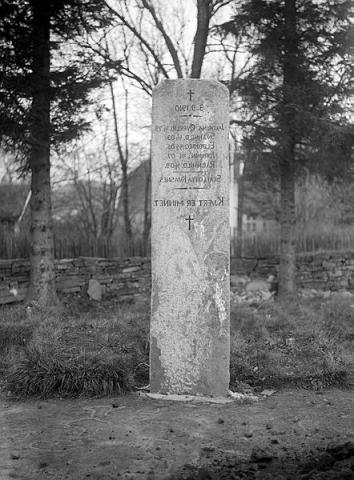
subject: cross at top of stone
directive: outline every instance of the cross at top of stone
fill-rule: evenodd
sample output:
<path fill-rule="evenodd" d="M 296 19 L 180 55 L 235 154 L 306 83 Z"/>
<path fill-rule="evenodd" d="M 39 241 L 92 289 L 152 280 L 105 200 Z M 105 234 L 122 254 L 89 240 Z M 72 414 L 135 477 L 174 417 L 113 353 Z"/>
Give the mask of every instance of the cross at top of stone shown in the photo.
<path fill-rule="evenodd" d="M 192 95 L 194 95 L 195 91 L 194 93 L 191 89 L 187 92 L 189 95 L 189 100 L 192 101 Z"/>

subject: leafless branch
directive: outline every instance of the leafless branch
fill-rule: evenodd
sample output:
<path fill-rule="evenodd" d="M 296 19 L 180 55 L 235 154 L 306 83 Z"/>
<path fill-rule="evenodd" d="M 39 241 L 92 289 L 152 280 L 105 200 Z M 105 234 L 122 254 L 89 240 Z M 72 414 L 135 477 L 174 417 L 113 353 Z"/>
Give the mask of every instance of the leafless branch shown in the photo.
<path fill-rule="evenodd" d="M 149 0 L 141 0 L 143 5 L 149 12 L 154 20 L 156 26 L 162 35 L 166 44 L 168 50 L 171 56 L 178 78 L 183 78 L 183 75 L 178 55 L 177 51 L 173 43 L 171 38 L 168 34 L 163 24 L 157 15 L 154 7 Z"/>
<path fill-rule="evenodd" d="M 168 72 L 166 70 L 155 51 L 151 47 L 147 40 L 145 40 L 141 34 L 134 26 L 134 25 L 127 21 L 127 19 L 116 10 L 107 3 L 107 6 L 113 15 L 115 15 L 139 40 L 151 54 L 157 63 L 158 67 L 165 77 L 165 78 L 169 78 Z"/>

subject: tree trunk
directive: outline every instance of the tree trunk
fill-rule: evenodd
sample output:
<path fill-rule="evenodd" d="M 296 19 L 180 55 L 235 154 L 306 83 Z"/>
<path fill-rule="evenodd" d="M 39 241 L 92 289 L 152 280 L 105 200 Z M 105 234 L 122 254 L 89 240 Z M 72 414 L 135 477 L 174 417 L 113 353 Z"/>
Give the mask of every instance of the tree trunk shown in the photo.
<path fill-rule="evenodd" d="M 124 154 L 122 147 L 119 134 L 117 111 L 114 90 L 112 81 L 109 83 L 110 89 L 113 112 L 114 127 L 117 149 L 121 167 L 122 177 L 121 188 L 123 207 L 123 215 L 125 230 L 129 244 L 132 245 L 133 238 L 132 231 L 131 222 L 129 212 L 129 203 L 128 166 L 127 147 Z"/>
<path fill-rule="evenodd" d="M 235 179 L 237 183 L 237 212 L 236 235 L 235 255 L 239 258 L 243 256 L 243 222 L 244 200 L 244 179 L 245 169 L 248 164 L 248 158 L 251 152 L 247 149 L 245 156 L 238 151 L 236 141 L 234 141 L 235 146 L 234 155 L 233 154 L 234 160 L 233 160 L 235 172 Z"/>
<path fill-rule="evenodd" d="M 242 257 L 243 251 L 243 221 L 244 199 L 244 180 L 243 175 L 239 170 L 237 180 L 238 190 L 237 194 L 238 198 L 237 203 L 237 220 L 236 243 L 236 251 L 235 253 L 237 257 Z M 240 166 L 238 162 L 237 167 L 240 170 Z"/>
<path fill-rule="evenodd" d="M 33 16 L 33 63 L 32 78 L 33 92 L 31 114 L 31 148 L 29 162 L 31 173 L 31 244 L 30 263 L 31 267 L 30 282 L 27 301 L 32 303 L 41 308 L 45 308 L 58 302 L 55 285 L 54 254 L 54 247 L 51 204 L 50 165 L 50 46 L 49 42 L 50 32 L 50 13 L 48 4 L 46 0 L 32 0 Z"/>
<path fill-rule="evenodd" d="M 285 0 L 284 14 L 285 24 L 284 60 L 283 69 L 283 101 L 281 119 L 281 127 L 282 137 L 281 156 L 279 164 L 280 170 L 280 197 L 281 211 L 280 252 L 279 283 L 279 298 L 281 302 L 293 298 L 296 294 L 296 278 L 295 225 L 296 221 L 295 212 L 295 167 L 296 157 L 295 153 L 296 145 L 296 118 L 297 114 L 296 109 L 297 98 L 296 87 L 299 74 L 298 67 L 298 39 L 296 29 L 297 16 L 296 11 L 296 0 Z"/>
<path fill-rule="evenodd" d="M 280 163 L 280 203 L 281 207 L 280 226 L 280 261 L 278 286 L 278 293 L 280 301 L 287 301 L 296 295 L 296 262 L 295 239 L 295 183 L 294 160 L 294 150 L 292 155 L 290 155 L 288 160 L 285 160 Z"/>
<path fill-rule="evenodd" d="M 129 189 L 128 174 L 128 170 L 126 162 L 121 163 L 122 177 L 122 182 L 121 186 L 122 190 L 123 212 L 124 223 L 125 227 L 125 232 L 130 245 L 131 247 L 133 239 L 132 231 L 131 222 L 129 214 Z"/>
<path fill-rule="evenodd" d="M 191 74 L 191 78 L 200 78 L 202 66 L 205 54 L 206 47 L 209 30 L 209 26 L 211 15 L 212 8 L 212 4 L 211 0 L 197 0 L 197 28 L 194 41 L 194 52 L 193 57 Z"/>

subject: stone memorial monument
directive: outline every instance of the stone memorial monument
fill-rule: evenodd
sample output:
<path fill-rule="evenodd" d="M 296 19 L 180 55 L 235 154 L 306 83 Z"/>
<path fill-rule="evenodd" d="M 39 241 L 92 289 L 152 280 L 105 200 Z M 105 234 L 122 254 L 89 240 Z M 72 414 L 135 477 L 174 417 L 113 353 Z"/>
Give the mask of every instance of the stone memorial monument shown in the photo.
<path fill-rule="evenodd" d="M 229 386 L 229 352 L 230 348 L 229 319 L 229 270 L 230 256 L 229 197 L 229 168 L 228 151 L 229 97 L 227 88 L 217 81 L 191 80 L 163 80 L 153 92 L 152 177 L 152 222 L 151 233 L 152 255 L 152 313 L 150 335 L 150 388 L 151 393 L 226 396 Z"/>

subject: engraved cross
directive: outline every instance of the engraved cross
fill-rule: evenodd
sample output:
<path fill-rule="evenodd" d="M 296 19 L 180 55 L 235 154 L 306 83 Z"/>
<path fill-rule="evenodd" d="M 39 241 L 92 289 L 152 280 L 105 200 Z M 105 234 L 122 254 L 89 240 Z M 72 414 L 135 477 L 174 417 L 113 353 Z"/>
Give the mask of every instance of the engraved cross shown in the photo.
<path fill-rule="evenodd" d="M 185 218 L 185 221 L 186 219 L 189 223 L 188 231 L 189 230 L 191 230 L 191 221 L 195 220 L 193 219 L 195 218 L 191 218 L 190 214 L 188 218 Z"/>
<path fill-rule="evenodd" d="M 192 101 L 192 95 L 194 95 L 195 91 L 194 93 L 191 89 L 187 92 L 189 95 L 189 100 Z"/>

